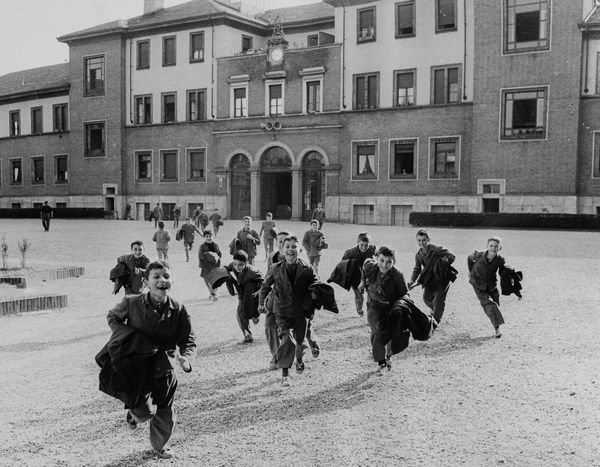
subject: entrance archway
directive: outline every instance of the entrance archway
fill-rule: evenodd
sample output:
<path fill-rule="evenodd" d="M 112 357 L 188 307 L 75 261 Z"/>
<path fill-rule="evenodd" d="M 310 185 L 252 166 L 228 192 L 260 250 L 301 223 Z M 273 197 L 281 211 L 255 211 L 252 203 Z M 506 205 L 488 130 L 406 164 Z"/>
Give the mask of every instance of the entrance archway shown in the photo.
<path fill-rule="evenodd" d="M 324 203 L 323 195 L 325 192 L 325 178 L 324 163 L 322 155 L 316 151 L 311 151 L 303 157 L 302 166 L 303 184 L 302 195 L 302 219 L 306 221 L 311 219 L 313 210 L 316 208 L 318 203 Z"/>
<path fill-rule="evenodd" d="M 279 146 L 274 146 L 267 149 L 263 154 L 260 160 L 261 175 L 260 200 L 260 210 L 261 218 L 264 218 L 266 212 L 271 212 L 276 219 L 289 219 L 292 214 L 292 176 L 291 171 L 292 161 L 287 151 L 283 148 Z"/>
<path fill-rule="evenodd" d="M 231 217 L 235 219 L 240 219 L 246 216 L 250 215 L 251 207 L 251 191 L 250 186 L 251 182 L 250 169 L 250 162 L 246 155 L 242 154 L 235 154 L 230 161 L 231 179 Z"/>

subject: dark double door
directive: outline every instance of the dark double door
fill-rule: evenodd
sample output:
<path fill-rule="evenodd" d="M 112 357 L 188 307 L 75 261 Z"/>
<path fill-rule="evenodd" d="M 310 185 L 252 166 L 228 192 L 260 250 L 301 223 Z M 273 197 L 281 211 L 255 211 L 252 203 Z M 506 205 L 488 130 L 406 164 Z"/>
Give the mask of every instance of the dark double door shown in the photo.
<path fill-rule="evenodd" d="M 266 213 L 271 212 L 275 219 L 287 219 L 291 218 L 292 212 L 292 175 L 290 171 L 282 172 L 263 171 L 260 176 L 260 181 L 261 219 L 264 219 Z"/>

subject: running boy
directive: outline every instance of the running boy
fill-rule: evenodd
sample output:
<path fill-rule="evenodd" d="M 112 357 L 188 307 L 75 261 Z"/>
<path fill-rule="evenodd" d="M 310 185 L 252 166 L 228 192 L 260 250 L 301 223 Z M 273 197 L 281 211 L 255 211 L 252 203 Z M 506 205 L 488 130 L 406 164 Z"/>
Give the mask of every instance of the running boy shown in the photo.
<path fill-rule="evenodd" d="M 318 275 L 318 268 L 320 260 L 322 246 L 325 238 L 323 234 L 319 229 L 320 225 L 318 220 L 311 220 L 310 224 L 311 228 L 305 233 L 302 241 L 302 245 L 304 248 L 308 257 L 309 263 L 314 269 L 316 274 Z"/>
<path fill-rule="evenodd" d="M 180 229 L 181 232 L 180 236 L 183 240 L 184 247 L 186 256 L 186 262 L 189 262 L 189 253 L 193 246 L 195 235 L 195 233 L 202 235 L 201 231 L 191 222 L 191 218 L 187 216 L 185 224 L 182 225 Z"/>
<path fill-rule="evenodd" d="M 158 223 L 159 230 L 154 233 L 152 240 L 156 243 L 157 256 L 159 261 L 168 261 L 168 255 L 169 243 L 171 239 L 169 232 L 164 229 L 165 226 L 163 220 Z"/>
<path fill-rule="evenodd" d="M 244 227 L 238 232 L 236 238 L 240 240 L 241 244 L 241 248 L 240 249 L 246 252 L 248 256 L 248 263 L 254 266 L 254 259 L 257 254 L 257 247 L 260 243 L 260 235 L 255 230 L 251 228 L 252 220 L 251 216 L 245 216 L 243 219 L 243 223 Z"/>
<path fill-rule="evenodd" d="M 276 224 L 272 219 L 273 219 L 272 213 L 267 212 L 265 217 L 265 221 L 263 221 L 259 235 L 263 237 L 264 244 L 265 250 L 265 261 L 268 261 L 269 257 L 273 251 L 274 242 L 276 234 L 275 228 Z"/>
<path fill-rule="evenodd" d="M 361 274 L 362 276 L 362 272 L 364 263 L 367 259 L 372 259 L 376 250 L 376 246 L 371 243 L 371 238 L 368 232 L 359 233 L 356 246 L 345 251 L 341 260 L 350 260 L 355 259 L 360 268 Z M 358 316 L 363 316 L 364 291 L 362 292 L 358 291 L 358 286 L 351 286 L 354 294 L 356 308 Z"/>
<path fill-rule="evenodd" d="M 209 292 L 209 300 L 215 302 L 217 301 L 216 292 L 210 285 L 206 278 L 207 274 L 215 268 L 220 266 L 220 262 L 222 255 L 219 245 L 213 240 L 213 232 L 209 230 L 203 231 L 204 242 L 200 245 L 198 253 L 199 265 L 201 269 L 201 276 L 204 280 Z"/>

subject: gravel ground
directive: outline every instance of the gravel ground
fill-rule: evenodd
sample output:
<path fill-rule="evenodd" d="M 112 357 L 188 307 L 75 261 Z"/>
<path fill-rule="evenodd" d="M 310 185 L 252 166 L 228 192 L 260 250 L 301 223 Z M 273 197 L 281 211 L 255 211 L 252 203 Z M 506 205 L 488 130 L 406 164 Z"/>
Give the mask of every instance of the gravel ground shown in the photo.
<path fill-rule="evenodd" d="M 172 240 L 171 260 L 174 282 L 172 295 L 188 306 L 200 345 L 193 373 L 180 373 L 175 405 L 179 418 L 172 443 L 177 455 L 173 461 L 158 460 L 149 446 L 147 425 L 133 432 L 127 428 L 121 403 L 98 391 L 98 370 L 93 357 L 110 336 L 105 314 L 117 301 L 107 276 L 118 255 L 128 252 L 131 240 L 138 238 L 146 242 L 148 256 L 155 258 L 149 222 L 54 220 L 49 233 L 43 232 L 39 220 L 0 220 L 0 232 L 5 232 L 10 246 L 10 265 L 19 265 L 17 240 L 25 236 L 33 242 L 27 265 L 39 269 L 73 265 L 86 267 L 84 277 L 44 283 L 25 291 L 2 285 L 1 298 L 59 293 L 69 295 L 68 309 L 0 317 L 0 414 L 0 465 L 12 466 L 265 465 L 463 465 L 582 466 L 599 465 L 597 446 L 600 435 L 599 319 L 600 277 L 597 266 L 598 233 L 501 230 L 431 229 L 433 243 L 444 245 L 456 254 L 459 277 L 449 291 L 445 316 L 431 341 L 411 343 L 407 350 L 394 357 L 392 372 L 379 378 L 369 354 L 367 320 L 355 315 L 352 294 L 336 287 L 340 315 L 318 311 L 314 324 L 322 349 L 319 359 L 306 358 L 306 372 L 292 375 L 290 388 L 279 387 L 279 374 L 268 370 L 269 355 L 261 323 L 254 329 L 255 342 L 245 346 L 235 320 L 236 298 L 219 289 L 219 302 L 211 304 L 195 260 L 185 263 L 182 245 Z M 482 249 L 489 234 L 500 234 L 508 262 L 524 272 L 524 300 L 502 296 L 502 309 L 506 322 L 501 340 L 493 338 L 493 329 L 467 281 L 466 257 L 476 248 Z M 325 279 L 361 230 L 370 230 L 377 245 L 387 244 L 397 250 L 398 268 L 410 275 L 417 246 L 412 228 L 326 224 L 324 229 L 330 248 L 324 252 L 320 268 Z M 224 251 L 241 222 L 227 220 L 217 240 Z M 307 223 L 277 222 L 300 235 L 309 228 Z M 415 289 L 411 294 L 422 307 L 421 292 Z M 264 271 L 265 261 L 256 263 Z"/>

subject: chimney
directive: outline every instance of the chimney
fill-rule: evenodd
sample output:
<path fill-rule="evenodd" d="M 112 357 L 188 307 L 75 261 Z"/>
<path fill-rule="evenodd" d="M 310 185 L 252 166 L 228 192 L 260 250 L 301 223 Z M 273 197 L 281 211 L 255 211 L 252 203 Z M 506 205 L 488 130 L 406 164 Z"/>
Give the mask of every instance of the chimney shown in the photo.
<path fill-rule="evenodd" d="M 164 0 L 144 0 L 144 15 L 147 15 L 155 13 L 160 10 L 164 9 Z"/>

